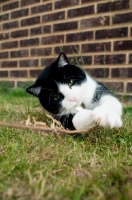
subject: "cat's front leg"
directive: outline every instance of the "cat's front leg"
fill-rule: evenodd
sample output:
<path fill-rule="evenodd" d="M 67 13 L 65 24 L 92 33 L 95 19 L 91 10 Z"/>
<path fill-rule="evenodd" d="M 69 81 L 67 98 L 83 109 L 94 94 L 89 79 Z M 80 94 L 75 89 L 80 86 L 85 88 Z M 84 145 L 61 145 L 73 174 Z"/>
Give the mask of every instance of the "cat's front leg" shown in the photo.
<path fill-rule="evenodd" d="M 95 122 L 92 117 L 92 111 L 90 110 L 84 109 L 80 111 L 76 114 L 75 115 L 72 120 L 73 126 L 74 124 L 75 129 L 80 130 L 88 130 L 89 128 L 89 126 L 91 126 L 95 124 Z"/>
<path fill-rule="evenodd" d="M 115 127 L 117 128 L 122 126 L 122 122 L 121 118 L 122 112 L 122 106 L 120 102 L 114 97 L 109 96 L 107 97 L 102 98 L 102 99 L 99 106 L 98 106 L 93 110 L 92 115 L 93 118 L 95 122 L 99 125 L 103 127 L 113 128 Z"/>

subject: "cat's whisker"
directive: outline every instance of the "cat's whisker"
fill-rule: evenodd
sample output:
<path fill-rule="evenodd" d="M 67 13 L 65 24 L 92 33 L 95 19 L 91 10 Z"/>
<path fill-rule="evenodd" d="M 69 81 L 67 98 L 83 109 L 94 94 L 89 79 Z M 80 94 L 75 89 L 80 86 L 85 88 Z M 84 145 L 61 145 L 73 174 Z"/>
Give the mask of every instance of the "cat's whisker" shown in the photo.
<path fill-rule="evenodd" d="M 40 89 L 51 91 L 53 92 L 53 90 L 46 88 L 41 87 L 43 88 Z"/>

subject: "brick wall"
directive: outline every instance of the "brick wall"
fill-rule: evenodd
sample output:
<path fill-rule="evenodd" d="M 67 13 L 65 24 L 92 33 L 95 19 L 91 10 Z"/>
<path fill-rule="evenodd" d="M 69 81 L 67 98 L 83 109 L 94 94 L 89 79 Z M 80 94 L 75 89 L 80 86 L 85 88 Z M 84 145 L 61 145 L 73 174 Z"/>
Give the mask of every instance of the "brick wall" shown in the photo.
<path fill-rule="evenodd" d="M 55 59 L 62 50 L 67 54 L 71 61 L 80 65 L 84 68 L 94 77 L 98 80 L 105 83 L 110 88 L 115 90 L 117 94 L 126 95 L 132 95 L 132 15 L 132 0 L 0 0 L 0 22 L 0 85 L 6 82 L 11 87 L 19 87 L 25 85 L 27 82 L 35 80 L 37 76 L 44 67 Z"/>

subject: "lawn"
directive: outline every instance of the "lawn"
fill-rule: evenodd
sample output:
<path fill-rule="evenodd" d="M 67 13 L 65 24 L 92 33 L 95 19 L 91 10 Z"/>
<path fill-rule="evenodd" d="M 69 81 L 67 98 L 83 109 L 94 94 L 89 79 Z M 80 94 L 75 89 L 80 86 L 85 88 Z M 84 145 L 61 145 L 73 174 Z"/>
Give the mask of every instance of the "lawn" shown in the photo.
<path fill-rule="evenodd" d="M 132 200 L 132 130 L 131 126 L 132 118 L 132 107 L 125 107 L 123 114 L 123 128 L 110 130 L 102 128 L 89 132 L 89 134 L 78 137 L 68 136 L 68 135 L 61 137 L 66 144 L 61 144 L 59 140 L 54 135 L 46 136 L 43 134 L 38 134 L 31 131 L 0 127 L 0 199 L 3 200 L 60 200 Z M 23 89 L 14 89 L 10 90 L 5 88 L 0 90 L 0 121 L 2 121 L 14 124 L 23 124 L 27 118 L 29 113 L 39 121 L 43 121 L 50 122 L 46 118 L 45 114 L 38 101 L 38 99 L 30 96 Z"/>

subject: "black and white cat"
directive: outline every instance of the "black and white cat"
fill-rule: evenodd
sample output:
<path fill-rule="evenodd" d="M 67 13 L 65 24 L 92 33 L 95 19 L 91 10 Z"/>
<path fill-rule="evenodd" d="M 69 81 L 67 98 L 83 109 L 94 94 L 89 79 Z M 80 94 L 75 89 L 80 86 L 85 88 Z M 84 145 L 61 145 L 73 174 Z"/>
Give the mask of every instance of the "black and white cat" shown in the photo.
<path fill-rule="evenodd" d="M 41 104 L 44 108 L 46 110 L 53 115 L 56 119 L 60 121 L 64 127 L 72 130 L 77 129 L 88 129 L 90 125 L 97 123 L 101 126 L 106 127 L 112 128 L 117 127 L 121 127 L 122 125 L 121 114 L 122 116 L 122 106 L 116 97 L 114 97 L 110 91 L 106 87 L 89 76 L 84 70 L 77 66 L 70 64 L 65 54 L 62 52 L 56 60 L 44 69 L 37 79 L 35 84 L 26 89 L 27 92 L 38 97 Z"/>

